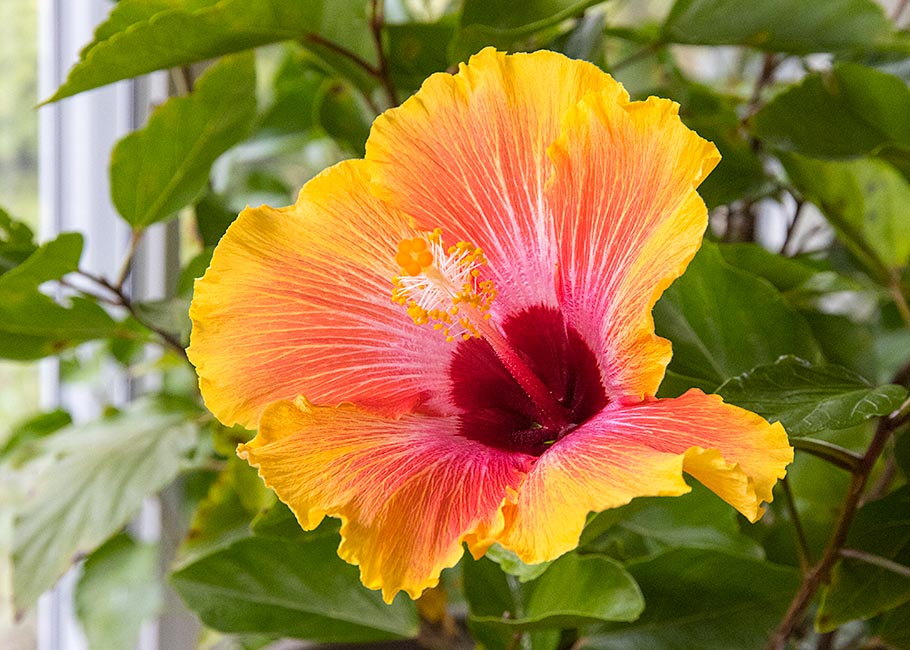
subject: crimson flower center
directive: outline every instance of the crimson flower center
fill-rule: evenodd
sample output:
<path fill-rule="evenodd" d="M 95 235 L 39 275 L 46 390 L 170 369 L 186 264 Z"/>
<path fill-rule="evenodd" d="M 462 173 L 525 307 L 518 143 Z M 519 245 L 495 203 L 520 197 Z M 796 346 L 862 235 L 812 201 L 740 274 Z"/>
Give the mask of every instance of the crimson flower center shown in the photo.
<path fill-rule="evenodd" d="M 534 373 L 553 399 L 541 400 L 529 394 L 509 371 L 486 339 L 474 337 L 459 342 L 449 368 L 453 400 L 461 412 L 460 433 L 465 436 L 496 448 L 538 455 L 607 405 L 608 401 L 595 355 L 577 330 L 567 324 L 559 311 L 553 308 L 540 306 L 527 309 L 507 319 L 502 325 L 502 331 L 507 342 L 529 370 Z M 553 401 L 559 406 L 554 418 Z"/>

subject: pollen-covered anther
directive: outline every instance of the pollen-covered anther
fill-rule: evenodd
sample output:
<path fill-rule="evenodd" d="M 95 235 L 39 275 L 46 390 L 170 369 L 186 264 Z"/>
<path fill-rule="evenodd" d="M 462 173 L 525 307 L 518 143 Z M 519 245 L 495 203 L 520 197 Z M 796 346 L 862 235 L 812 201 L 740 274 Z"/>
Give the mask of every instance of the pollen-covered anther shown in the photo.
<path fill-rule="evenodd" d="M 482 280 L 480 270 L 487 262 L 481 249 L 465 241 L 444 248 L 440 229 L 436 229 L 425 237 L 404 239 L 400 242 L 395 259 L 401 270 L 401 274 L 393 278 L 392 300 L 407 308 L 408 314 L 417 325 L 430 324 L 449 340 L 479 336 L 478 322 L 490 317 L 488 311 L 496 295 L 496 290 L 491 280 Z"/>

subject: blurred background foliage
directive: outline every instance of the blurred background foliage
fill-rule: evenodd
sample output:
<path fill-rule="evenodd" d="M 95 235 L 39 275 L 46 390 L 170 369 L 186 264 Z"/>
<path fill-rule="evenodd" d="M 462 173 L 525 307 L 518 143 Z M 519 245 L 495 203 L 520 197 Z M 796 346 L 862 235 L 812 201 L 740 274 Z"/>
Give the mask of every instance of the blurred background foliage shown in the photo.
<path fill-rule="evenodd" d="M 80 568 L 76 610 L 92 650 L 132 648 L 142 623 L 158 615 L 170 585 L 204 624 L 200 648 L 265 648 L 283 639 L 432 648 L 482 646 L 491 650 L 850 648 L 910 649 L 910 441 L 907 398 L 910 367 L 910 3 L 863 0 L 678 0 L 672 1 L 506 0 L 120 0 L 49 102 L 157 70 L 169 70 L 172 97 L 112 150 L 109 172 L 113 203 L 138 242 L 153 224 L 180 222 L 181 270 L 166 299 L 141 303 L 130 296 L 129 272 L 135 246 L 124 246 L 124 274 L 102 278 L 80 267 L 83 238 L 70 232 L 42 244 L 35 236 L 34 176 L 16 176 L 34 166 L 34 77 L 26 61 L 2 67 L 13 80 L 0 105 L 0 239 L 0 357 L 30 369 L 39 358 L 58 357 L 66 380 L 86 381 L 102 363 L 119 364 L 132 378 L 155 377 L 155 389 L 93 421 L 75 423 L 63 409 L 0 422 L 0 625 L 27 610 L 73 564 Z M 712 213 L 701 253 L 655 308 L 657 330 L 673 342 L 674 356 L 660 394 L 674 396 L 695 385 L 785 424 L 798 455 L 765 518 L 751 526 L 701 486 L 678 499 L 646 499 L 591 517 L 578 550 L 547 565 L 528 567 L 497 546 L 479 563 L 468 559 L 444 574 L 444 586 L 414 604 L 401 595 L 390 608 L 358 582 L 356 569 L 336 558 L 337 526 L 329 523 L 307 534 L 232 450 L 252 432 L 222 427 L 203 408 L 184 352 L 193 279 L 201 275 L 220 236 L 245 204 L 289 205 L 304 182 L 334 161 L 362 155 L 372 119 L 416 90 L 429 74 L 446 71 L 488 44 L 511 52 L 548 48 L 593 62 L 622 81 L 636 99 L 653 94 L 676 99 L 684 122 L 718 145 L 724 159 L 700 190 Z M 173 559 L 125 530 L 145 499 L 178 481 L 183 542 Z M 34 24 L 34 4 L 15 12 L 0 4 L 0 53 Z M 2 414 L 24 402 L 4 364 Z"/>

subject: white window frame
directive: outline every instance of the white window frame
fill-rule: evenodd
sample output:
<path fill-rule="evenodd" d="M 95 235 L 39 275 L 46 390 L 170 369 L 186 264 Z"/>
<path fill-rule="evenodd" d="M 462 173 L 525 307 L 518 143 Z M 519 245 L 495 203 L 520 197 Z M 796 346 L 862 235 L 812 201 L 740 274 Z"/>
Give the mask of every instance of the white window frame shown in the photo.
<path fill-rule="evenodd" d="M 139 80 L 121 82 L 39 108 L 39 193 L 42 240 L 47 240 L 65 231 L 79 231 L 86 237 L 81 267 L 110 278 L 116 277 L 130 238 L 129 227 L 118 216 L 109 198 L 108 165 L 112 148 L 120 138 L 144 123 L 152 107 L 168 98 L 167 74 L 157 73 Z M 51 96 L 78 58 L 79 49 L 91 41 L 96 26 L 107 16 L 113 4 L 107 0 L 38 0 L 39 65 L 39 101 Z M 176 224 L 150 227 L 136 256 L 128 289 L 136 299 L 160 299 L 174 282 L 178 245 Z M 89 650 L 74 610 L 74 593 L 79 571 L 76 567 L 39 601 L 37 616 L 37 650 Z M 143 628 L 136 650 L 190 650 L 196 646 L 200 626 L 172 592 L 166 593 L 163 615 Z M 179 540 L 178 493 L 166 491 L 160 498 L 149 499 L 130 529 L 142 540 L 160 542 L 163 574 Z M 77 421 L 96 417 L 104 404 L 96 403 L 92 394 L 78 386 L 61 386 L 58 364 L 52 359 L 41 364 L 41 391 L 43 408 L 66 407 Z M 122 405 L 141 389 L 113 366 L 104 384 L 110 387 L 106 402 Z"/>

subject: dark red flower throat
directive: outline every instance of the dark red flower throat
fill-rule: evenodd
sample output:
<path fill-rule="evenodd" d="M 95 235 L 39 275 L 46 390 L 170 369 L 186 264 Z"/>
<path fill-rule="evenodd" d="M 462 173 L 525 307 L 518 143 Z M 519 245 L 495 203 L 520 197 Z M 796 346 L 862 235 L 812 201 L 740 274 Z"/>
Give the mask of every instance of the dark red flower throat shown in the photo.
<path fill-rule="evenodd" d="M 461 410 L 461 435 L 496 448 L 527 453 L 539 456 L 552 444 L 599 411 L 608 403 L 596 357 L 578 332 L 566 322 L 559 310 L 541 306 L 525 310 L 507 319 L 502 326 L 504 337 L 526 365 L 540 380 L 555 400 L 557 407 L 537 404 L 513 377 L 487 342 L 480 338 L 472 338 L 459 343 L 449 369 L 454 402 Z"/>

